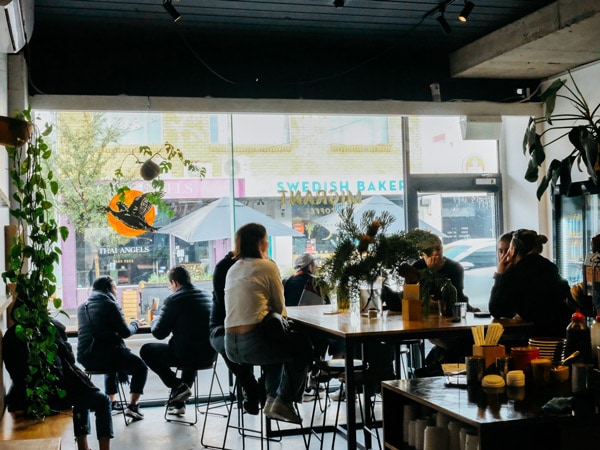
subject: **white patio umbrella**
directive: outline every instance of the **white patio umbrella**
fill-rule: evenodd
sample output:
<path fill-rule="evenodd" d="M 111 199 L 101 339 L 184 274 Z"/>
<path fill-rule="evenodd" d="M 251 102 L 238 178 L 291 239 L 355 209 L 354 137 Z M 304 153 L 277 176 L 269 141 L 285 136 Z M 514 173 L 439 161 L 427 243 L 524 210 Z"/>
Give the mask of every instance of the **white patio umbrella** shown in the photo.
<path fill-rule="evenodd" d="M 169 234 L 189 242 L 209 241 L 232 238 L 231 233 L 231 198 L 223 197 L 157 230 L 156 233 Z M 290 236 L 303 237 L 303 234 L 286 225 L 281 223 L 262 213 L 235 200 L 234 204 L 235 212 L 235 225 L 236 229 L 247 223 L 254 222 L 262 224 L 267 230 L 268 236 Z"/>
<path fill-rule="evenodd" d="M 383 196 L 375 195 L 359 203 L 354 205 L 354 220 L 356 224 L 359 224 L 364 212 L 368 210 L 373 210 L 376 216 L 381 215 L 384 211 L 388 212 L 395 218 L 394 222 L 389 225 L 386 231 L 386 234 L 396 233 L 405 229 L 405 221 L 404 208 L 397 205 Z M 337 224 L 341 221 L 338 212 L 334 212 L 314 220 L 314 222 L 326 228 L 334 234 L 337 230 Z M 442 231 L 422 220 L 419 220 L 419 228 L 423 230 L 427 230 L 432 232 L 441 237 L 446 235 Z"/>

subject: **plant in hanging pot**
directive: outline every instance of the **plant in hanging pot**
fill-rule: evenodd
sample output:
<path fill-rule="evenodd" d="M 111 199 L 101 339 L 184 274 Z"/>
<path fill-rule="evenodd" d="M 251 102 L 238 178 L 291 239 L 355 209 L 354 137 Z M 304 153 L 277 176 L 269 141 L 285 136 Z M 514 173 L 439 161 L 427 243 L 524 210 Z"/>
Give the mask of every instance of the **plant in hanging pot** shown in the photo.
<path fill-rule="evenodd" d="M 168 206 L 163 199 L 165 182 L 161 179 L 161 175 L 169 174 L 173 167 L 173 160 L 177 160 L 189 171 L 198 173 L 199 178 L 203 178 L 206 173 L 206 168 L 197 166 L 189 160 L 185 158 L 181 150 L 168 142 L 167 142 L 157 150 L 153 150 L 150 146 L 141 146 L 136 150 L 132 150 L 122 161 L 120 165 L 114 172 L 114 177 L 111 187 L 115 193 L 124 197 L 126 191 L 130 190 L 129 186 L 125 185 L 120 185 L 125 176 L 123 168 L 128 158 L 131 156 L 135 159 L 135 163 L 140 165 L 140 176 L 146 181 L 151 181 L 152 191 L 147 194 L 147 199 L 161 211 L 165 213 L 169 217 L 174 217 L 174 213 Z M 158 163 L 154 159 L 160 160 Z"/>
<path fill-rule="evenodd" d="M 570 87 L 565 79 L 557 79 L 540 95 L 544 110 L 544 115 L 539 117 L 531 117 L 526 130 L 523 142 L 523 152 L 530 157 L 525 177 L 528 182 L 539 182 L 537 193 L 538 201 L 549 186 L 554 187 L 558 185 L 561 193 L 566 195 L 571 194 L 572 169 L 575 164 L 581 172 L 587 172 L 588 179 L 584 184 L 590 192 L 598 191 L 600 174 L 600 116 L 598 115 L 600 104 L 594 106 L 589 104 L 570 73 L 569 74 L 573 87 Z M 555 159 L 551 161 L 545 174 L 540 174 L 540 169 L 546 160 L 546 152 L 551 145 L 560 141 L 566 136 L 574 148 L 564 159 Z M 567 101 L 572 111 L 558 114 L 554 112 L 557 97 Z M 549 125 L 542 131 L 538 132 L 537 125 L 545 122 Z M 554 133 L 552 138 L 548 139 L 550 133 Z"/>
<path fill-rule="evenodd" d="M 51 322 L 48 307 L 50 300 L 58 310 L 63 302 L 55 296 L 57 278 L 54 272 L 61 254 L 59 242 L 68 236 L 68 228 L 58 225 L 53 210 L 53 198 L 58 192 L 58 185 L 52 172 L 45 169 L 44 161 L 48 159 L 52 153 L 45 140 L 52 130 L 48 125 L 41 133 L 33 123 L 30 111 L 25 110 L 15 118 L 32 123 L 32 137 L 14 147 L 5 147 L 8 154 L 8 173 L 13 189 L 11 197 L 14 206 L 10 210 L 11 216 L 15 219 L 17 227 L 16 235 L 10 244 L 7 268 L 2 274 L 3 280 L 14 285 L 16 295 L 24 304 L 14 312 L 17 337 L 27 342 L 29 372 L 26 377 L 27 415 L 38 418 L 43 418 L 51 413 L 49 399 L 53 396 L 64 397 L 64 392 L 57 387 L 54 365 L 57 348 L 55 341 L 55 329 Z"/>

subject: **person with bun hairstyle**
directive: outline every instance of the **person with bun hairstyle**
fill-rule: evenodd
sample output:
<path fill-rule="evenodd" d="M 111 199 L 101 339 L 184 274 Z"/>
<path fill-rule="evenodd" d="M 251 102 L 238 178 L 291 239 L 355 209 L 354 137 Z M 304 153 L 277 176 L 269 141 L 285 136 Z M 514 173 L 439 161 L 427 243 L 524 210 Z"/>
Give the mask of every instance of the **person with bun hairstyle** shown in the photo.
<path fill-rule="evenodd" d="M 509 249 L 505 256 L 499 260 L 497 272 L 494 276 L 495 281 L 490 294 L 489 309 L 494 318 L 507 317 L 511 318 L 518 315 L 525 320 L 533 322 L 536 336 L 553 337 L 564 337 L 572 312 L 568 305 L 570 300 L 570 289 L 568 283 L 560 274 L 557 266 L 552 262 L 540 254 L 548 238 L 532 230 L 520 229 L 513 232 Z"/>

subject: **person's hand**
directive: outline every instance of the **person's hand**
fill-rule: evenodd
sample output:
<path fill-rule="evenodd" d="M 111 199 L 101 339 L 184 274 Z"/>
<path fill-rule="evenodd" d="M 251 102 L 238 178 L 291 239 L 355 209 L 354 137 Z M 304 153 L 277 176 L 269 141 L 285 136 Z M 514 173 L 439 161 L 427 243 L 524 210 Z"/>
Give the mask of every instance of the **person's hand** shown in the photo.
<path fill-rule="evenodd" d="M 502 274 L 508 270 L 508 269 L 514 265 L 514 251 L 515 251 L 513 247 L 511 247 L 506 253 L 499 261 L 497 269 L 497 274 Z"/>
<path fill-rule="evenodd" d="M 439 254 L 440 253 L 434 252 L 429 256 L 425 254 L 423 258 L 428 268 L 433 271 L 436 272 L 440 270 L 444 264 L 444 257 Z"/>

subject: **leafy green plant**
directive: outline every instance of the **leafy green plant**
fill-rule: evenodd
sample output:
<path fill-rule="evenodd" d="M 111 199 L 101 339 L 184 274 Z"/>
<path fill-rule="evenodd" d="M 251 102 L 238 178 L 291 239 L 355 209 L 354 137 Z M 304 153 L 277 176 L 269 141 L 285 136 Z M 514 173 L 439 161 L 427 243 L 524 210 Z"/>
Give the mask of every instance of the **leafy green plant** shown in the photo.
<path fill-rule="evenodd" d="M 188 171 L 197 172 L 200 178 L 204 177 L 207 170 L 203 167 L 199 168 L 189 160 L 184 158 L 182 151 L 166 141 L 165 143 L 159 150 L 154 150 L 148 146 L 140 146 L 137 150 L 134 150 L 124 158 L 120 165 L 114 172 L 114 178 L 111 186 L 114 192 L 119 195 L 124 196 L 124 192 L 131 189 L 127 185 L 119 186 L 125 176 L 123 169 L 124 164 L 130 156 L 134 157 L 136 164 L 140 164 L 140 174 L 144 180 L 151 181 L 152 190 L 147 197 L 151 204 L 156 205 L 159 211 L 164 212 L 168 217 L 173 218 L 175 214 L 163 199 L 165 182 L 160 177 L 170 172 L 173 167 L 173 160 L 178 160 Z M 155 158 L 160 159 L 159 163 L 154 161 Z"/>
<path fill-rule="evenodd" d="M 353 291 L 357 291 L 361 282 L 365 282 L 372 285 L 378 277 L 383 275 L 402 276 L 403 270 L 408 261 L 418 258 L 422 241 L 429 237 L 429 232 L 417 229 L 393 234 L 386 236 L 385 232 L 389 226 L 396 219 L 386 211 L 376 218 L 374 210 L 366 210 L 361 217 L 359 224 L 355 224 L 353 207 L 349 206 L 341 210 L 337 236 L 338 242 L 332 255 L 323 262 L 316 273 L 317 283 L 321 289 L 322 293 L 324 288 L 326 293 L 334 286 L 342 289 L 342 295 Z"/>
<path fill-rule="evenodd" d="M 3 280 L 15 284 L 16 295 L 24 304 L 13 312 L 16 323 L 16 335 L 27 343 L 29 372 L 26 377 L 26 392 L 28 401 L 27 414 L 32 417 L 43 418 L 51 413 L 48 398 L 55 394 L 64 398 L 65 392 L 58 389 L 53 368 L 57 350 L 55 339 L 55 329 L 51 322 L 47 305 L 51 298 L 55 308 L 60 309 L 62 300 L 56 297 L 56 278 L 54 271 L 59 262 L 61 251 L 58 240 L 68 238 L 68 228 L 58 225 L 53 212 L 53 196 L 57 194 L 59 187 L 52 172 L 44 169 L 43 161 L 48 159 L 52 153 L 45 140 L 52 130 L 48 124 L 42 132 L 34 125 L 32 135 L 28 141 L 14 147 L 6 147 L 8 155 L 8 173 L 14 191 L 10 198 L 15 202 L 9 213 L 16 219 L 17 233 L 10 245 L 8 267 L 2 274 Z M 16 115 L 17 119 L 32 122 L 30 109 Z"/>
<path fill-rule="evenodd" d="M 544 109 L 544 115 L 540 117 L 531 117 L 526 130 L 523 142 L 523 148 L 524 154 L 529 155 L 529 162 L 524 178 L 531 183 L 539 180 L 537 195 L 538 201 L 549 186 L 555 187 L 558 183 L 561 194 L 566 194 L 570 192 L 572 179 L 571 174 L 573 166 L 576 163 L 579 170 L 588 174 L 588 187 L 598 187 L 600 136 L 600 117 L 598 113 L 600 105 L 591 108 L 569 72 L 573 87 L 569 87 L 564 79 L 559 79 L 553 82 L 540 96 Z M 549 165 L 546 173 L 540 176 L 539 170 L 546 160 L 546 150 L 554 143 L 563 139 L 566 136 L 573 146 L 573 150 L 563 159 L 554 159 Z M 555 105 L 557 97 L 567 100 L 574 111 L 561 114 L 554 114 Z M 559 131 L 558 135 L 545 143 L 545 137 L 546 133 Z M 538 134 L 537 125 L 544 122 L 550 125 Z"/>

